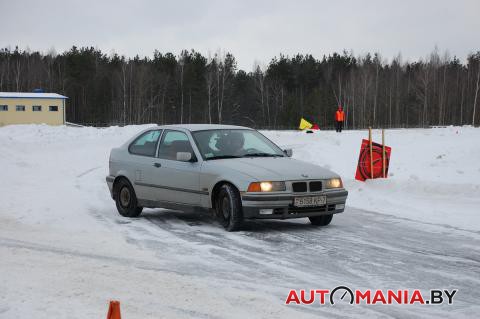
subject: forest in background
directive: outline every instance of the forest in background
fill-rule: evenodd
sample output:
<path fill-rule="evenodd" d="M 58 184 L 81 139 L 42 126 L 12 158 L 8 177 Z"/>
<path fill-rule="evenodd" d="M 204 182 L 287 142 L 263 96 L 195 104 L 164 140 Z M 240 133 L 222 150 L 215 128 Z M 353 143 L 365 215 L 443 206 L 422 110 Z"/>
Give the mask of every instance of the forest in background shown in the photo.
<path fill-rule="evenodd" d="M 334 53 L 318 59 L 309 54 L 275 57 L 265 66 L 256 66 L 252 72 L 239 71 L 233 54 L 220 52 L 207 57 L 196 51 L 183 51 L 178 55 L 155 51 L 153 57 L 129 58 L 115 54 L 106 54 L 92 47 L 73 48 L 60 54 L 54 52 L 42 53 L 36 51 L 4 48 L 0 50 L 0 92 L 32 92 L 35 88 L 68 96 L 66 114 L 67 122 L 99 126 L 151 123 L 165 124 L 176 123 L 217 123 L 243 125 L 257 128 L 280 129 L 292 129 L 297 127 L 301 117 L 318 124 L 321 129 L 333 127 L 334 112 L 340 103 L 347 114 L 346 128 L 354 129 L 369 127 L 420 127 L 450 125 L 479 125 L 480 51 L 470 54 L 464 62 L 436 49 L 425 59 L 404 62 L 400 55 L 387 62 L 379 53 L 356 56 L 350 52 Z"/>

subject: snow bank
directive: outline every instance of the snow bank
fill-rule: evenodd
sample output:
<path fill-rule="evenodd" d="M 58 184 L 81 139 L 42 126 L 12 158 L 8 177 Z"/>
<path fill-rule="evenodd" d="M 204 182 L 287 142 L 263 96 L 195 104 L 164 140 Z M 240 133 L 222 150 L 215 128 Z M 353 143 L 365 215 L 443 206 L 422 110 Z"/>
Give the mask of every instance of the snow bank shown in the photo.
<path fill-rule="evenodd" d="M 398 129 L 386 130 L 386 144 L 392 147 L 392 151 L 389 175 L 388 179 L 379 179 L 360 182 L 354 178 L 362 138 L 368 138 L 368 131 L 345 131 L 341 133 L 330 131 L 321 131 L 311 134 L 295 132 L 266 131 L 262 132 L 283 148 L 294 148 L 293 157 L 324 166 L 340 174 L 350 194 L 346 205 L 415 220 L 469 230 L 480 231 L 480 129 L 468 127 L 448 127 L 446 128 L 420 129 Z M 381 130 L 373 130 L 373 141 L 381 142 Z"/>

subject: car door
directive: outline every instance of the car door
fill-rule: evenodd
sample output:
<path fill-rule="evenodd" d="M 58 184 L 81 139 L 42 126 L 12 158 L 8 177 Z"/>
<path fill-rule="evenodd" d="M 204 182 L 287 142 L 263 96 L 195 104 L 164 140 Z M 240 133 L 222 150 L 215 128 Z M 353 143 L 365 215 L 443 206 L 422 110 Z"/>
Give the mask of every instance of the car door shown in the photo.
<path fill-rule="evenodd" d="M 155 188 L 155 196 L 156 200 L 170 203 L 197 206 L 200 204 L 200 197 L 209 193 L 200 191 L 199 184 L 200 164 L 193 150 L 189 136 L 185 132 L 177 130 L 165 130 L 163 134 L 159 145 L 157 161 L 152 176 L 154 180 Z M 177 152 L 189 152 L 193 155 L 191 162 L 178 161 L 176 158 Z"/>
<path fill-rule="evenodd" d="M 130 180 L 134 187 L 136 195 L 139 200 L 153 199 L 154 195 L 151 189 L 148 185 L 152 183 L 151 176 L 153 172 L 154 165 L 156 162 L 156 155 L 159 141 L 163 131 L 162 129 L 153 129 L 143 133 L 139 136 L 129 145 L 128 150 L 129 155 L 126 163 L 126 169 L 129 173 Z"/>

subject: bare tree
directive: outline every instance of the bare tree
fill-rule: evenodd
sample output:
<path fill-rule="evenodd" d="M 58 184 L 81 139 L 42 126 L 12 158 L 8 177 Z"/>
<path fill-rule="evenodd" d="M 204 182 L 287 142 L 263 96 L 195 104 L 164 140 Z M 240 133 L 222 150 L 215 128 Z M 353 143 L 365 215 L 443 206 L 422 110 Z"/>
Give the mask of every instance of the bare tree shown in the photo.
<path fill-rule="evenodd" d="M 376 124 L 376 118 L 377 106 L 378 96 L 379 76 L 379 71 L 381 67 L 381 58 L 379 54 L 377 53 L 376 52 L 373 60 L 375 67 L 375 87 L 373 101 L 373 119 L 372 124 L 375 128 Z"/>
<path fill-rule="evenodd" d="M 215 64 L 216 69 L 217 89 L 217 111 L 218 121 L 219 125 L 221 123 L 223 104 L 223 86 L 221 86 L 221 80 L 220 82 L 221 77 L 223 80 L 223 71 L 222 73 L 223 64 L 222 60 L 219 55 L 220 51 L 218 55 L 217 53 L 215 56 L 216 63 Z"/>
<path fill-rule="evenodd" d="M 427 122 L 428 100 L 430 80 L 430 67 L 429 63 L 421 63 L 420 79 L 421 87 L 418 93 L 419 97 L 423 102 L 423 106 L 421 114 L 421 120 L 420 122 L 423 127 L 426 126 Z"/>
<path fill-rule="evenodd" d="M 475 92 L 473 104 L 473 109 L 472 122 L 472 126 L 475 126 L 475 124 L 476 108 L 478 95 L 480 82 L 480 60 L 478 60 L 477 63 L 477 75 Z"/>
<path fill-rule="evenodd" d="M 15 66 L 14 71 L 15 77 L 16 91 L 19 92 L 21 91 L 20 86 L 20 79 L 22 68 L 22 64 L 19 57 L 15 62 Z"/>
<path fill-rule="evenodd" d="M 217 107 L 218 123 L 221 124 L 223 119 L 223 113 L 225 100 L 226 90 L 227 85 L 231 82 L 231 76 L 233 76 L 236 69 L 235 60 L 231 54 L 220 53 L 215 55 L 216 61 L 217 92 Z"/>
<path fill-rule="evenodd" d="M 122 88 L 122 92 L 123 112 L 123 125 L 126 125 L 126 107 L 127 99 L 126 101 L 127 91 L 127 86 L 126 88 L 127 82 L 126 84 L 127 78 L 127 64 L 123 60 L 122 58 L 121 65 L 121 75 L 120 79 Z"/>
<path fill-rule="evenodd" d="M 263 124 L 265 124 L 266 116 L 264 99 L 265 93 L 265 77 L 264 73 L 258 64 L 255 66 L 254 76 L 256 91 L 257 95 L 259 95 L 260 104 L 262 116 Z"/>
<path fill-rule="evenodd" d="M 212 124 L 212 97 L 214 86 L 214 78 L 215 60 L 213 59 L 209 56 L 207 61 L 205 77 L 207 90 L 208 100 L 207 104 L 208 114 L 208 123 Z"/>
<path fill-rule="evenodd" d="M 184 72 L 185 60 L 185 56 L 186 52 L 182 52 L 181 57 L 180 55 L 178 66 L 179 64 L 180 78 L 181 97 L 180 118 L 180 123 L 183 123 L 184 103 Z"/>

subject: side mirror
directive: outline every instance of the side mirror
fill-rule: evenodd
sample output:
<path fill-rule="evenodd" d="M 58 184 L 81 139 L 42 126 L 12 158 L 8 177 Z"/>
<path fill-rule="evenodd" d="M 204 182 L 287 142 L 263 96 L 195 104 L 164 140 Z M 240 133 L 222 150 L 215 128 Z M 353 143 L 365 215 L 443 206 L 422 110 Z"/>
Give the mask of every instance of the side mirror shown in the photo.
<path fill-rule="evenodd" d="M 188 162 L 192 160 L 192 153 L 188 152 L 177 152 L 176 155 L 176 159 L 177 161 Z"/>
<path fill-rule="evenodd" d="M 293 153 L 293 150 L 291 149 L 286 149 L 283 151 L 287 156 L 288 157 L 292 157 Z"/>

